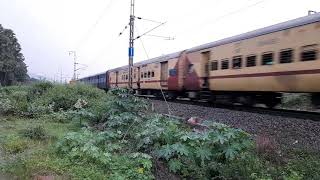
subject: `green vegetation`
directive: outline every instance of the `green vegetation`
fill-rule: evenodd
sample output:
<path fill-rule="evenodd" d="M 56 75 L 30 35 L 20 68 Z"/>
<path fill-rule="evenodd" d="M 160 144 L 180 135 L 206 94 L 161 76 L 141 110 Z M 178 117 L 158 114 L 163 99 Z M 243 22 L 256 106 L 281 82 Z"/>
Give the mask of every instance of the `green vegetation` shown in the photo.
<path fill-rule="evenodd" d="M 127 90 L 121 89 L 112 90 L 107 93 L 85 85 L 54 85 L 50 83 L 41 83 L 28 86 L 0 88 L 0 132 L 0 173 L 9 174 L 24 179 L 31 179 L 37 176 L 53 176 L 64 179 L 155 179 L 156 169 L 155 162 L 162 162 L 169 168 L 167 173 L 176 174 L 182 178 L 191 179 L 292 179 L 320 179 L 320 155 L 307 152 L 290 152 L 286 158 L 279 156 L 275 150 L 263 147 L 259 150 L 249 134 L 241 130 L 232 128 L 222 124 L 206 121 L 195 126 L 174 119 L 151 113 L 147 110 L 148 104 L 144 101 L 130 94 Z"/>
<path fill-rule="evenodd" d="M 311 94 L 307 93 L 300 93 L 302 94 L 294 93 L 284 93 L 283 96 L 282 102 L 279 106 L 280 108 L 289 109 L 300 110 L 311 111 L 316 109 L 314 108 L 311 100 Z"/>
<path fill-rule="evenodd" d="M 13 84 L 17 82 L 23 82 L 30 78 L 28 77 L 27 72 L 27 67 L 23 60 L 25 60 L 23 55 L 21 52 L 21 47 L 13 31 L 12 30 L 3 28 L 1 24 L 0 25 L 0 79 L 0 86 L 4 86 Z"/>

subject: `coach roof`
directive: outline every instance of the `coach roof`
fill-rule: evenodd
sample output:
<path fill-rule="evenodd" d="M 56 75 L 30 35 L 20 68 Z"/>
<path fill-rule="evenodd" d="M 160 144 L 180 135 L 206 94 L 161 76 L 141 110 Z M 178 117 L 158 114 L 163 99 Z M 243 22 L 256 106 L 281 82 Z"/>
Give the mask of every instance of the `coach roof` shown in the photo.
<path fill-rule="evenodd" d="M 239 41 L 264 35 L 284 30 L 309 24 L 313 23 L 318 22 L 320 21 L 320 13 L 310 15 L 291 20 L 281 23 L 270 26 L 256 30 L 245 33 L 227 38 L 216 41 L 202 45 L 198 46 L 192 48 L 187 50 L 187 52 L 193 52 L 210 48 L 222 45 Z"/>
<path fill-rule="evenodd" d="M 161 56 L 146 60 L 135 63 L 134 64 L 133 66 L 140 66 L 153 63 L 157 63 L 167 61 L 167 60 L 179 57 L 182 51 L 178 51 L 180 52 L 177 52 Z M 126 70 L 128 69 L 128 65 L 124 66 L 108 70 L 110 72 L 122 70 Z"/>

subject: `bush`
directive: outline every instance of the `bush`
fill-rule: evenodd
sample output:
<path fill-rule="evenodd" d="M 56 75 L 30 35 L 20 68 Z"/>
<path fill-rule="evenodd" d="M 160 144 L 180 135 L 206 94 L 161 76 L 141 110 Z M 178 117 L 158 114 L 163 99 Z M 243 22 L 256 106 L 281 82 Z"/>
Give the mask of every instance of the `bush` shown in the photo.
<path fill-rule="evenodd" d="M 85 85 L 56 85 L 41 96 L 37 102 L 42 105 L 47 106 L 52 106 L 54 111 L 67 110 L 73 110 L 77 108 L 73 106 L 77 103 L 79 99 L 85 100 L 84 101 L 88 102 L 87 106 L 84 108 L 87 108 L 94 105 L 95 101 L 97 101 L 102 98 L 105 94 L 104 91 Z"/>
<path fill-rule="evenodd" d="M 28 107 L 28 102 L 27 97 L 28 93 L 25 91 L 14 91 L 16 92 L 12 92 L 12 94 L 10 96 L 11 100 L 12 98 L 13 105 L 15 108 L 15 112 L 17 112 L 19 114 L 23 114 L 23 112 L 26 112 Z"/>
<path fill-rule="evenodd" d="M 6 114 L 4 115 L 10 114 L 14 112 L 14 107 L 10 99 L 4 95 L 2 94 L 0 94 L 0 114 Z"/>
<path fill-rule="evenodd" d="M 29 97 L 32 98 L 37 96 L 41 96 L 42 95 L 50 89 L 54 87 L 54 85 L 52 83 L 47 81 L 42 81 L 44 82 L 40 82 L 32 84 L 30 89 L 29 92 Z"/>
<path fill-rule="evenodd" d="M 3 145 L 5 151 L 11 154 L 15 154 L 23 152 L 27 147 L 27 142 L 16 136 L 8 136 L 6 140 Z"/>
<path fill-rule="evenodd" d="M 44 115 L 53 113 L 53 107 L 49 105 L 49 106 L 42 105 L 37 103 L 31 102 L 33 103 L 29 103 L 27 111 L 25 114 L 26 115 L 28 115 L 30 117 L 38 117 Z"/>
<path fill-rule="evenodd" d="M 27 111 L 28 107 L 27 92 L 22 90 L 18 90 L 14 88 L 4 88 L 0 94 L 0 113 L 5 114 L 15 114 L 22 115 Z"/>
<path fill-rule="evenodd" d="M 43 140 L 47 138 L 48 138 L 47 132 L 46 131 L 42 126 L 38 125 L 37 126 L 31 127 L 29 127 L 26 129 L 21 130 L 20 134 L 25 137 L 35 140 Z"/>
<path fill-rule="evenodd" d="M 311 96 L 310 94 L 302 93 L 301 94 L 295 93 L 285 93 L 283 97 L 282 103 L 281 103 L 280 107 L 284 108 L 295 109 L 301 110 L 302 109 L 310 109 L 312 106 L 311 100 Z"/>
<path fill-rule="evenodd" d="M 88 130 L 84 130 L 79 132 L 68 133 L 62 140 L 58 142 L 57 147 L 57 154 L 67 158 L 75 164 L 81 164 L 87 166 L 94 165 L 104 170 L 104 174 L 109 174 L 109 179 L 153 179 L 153 176 L 151 172 L 152 164 L 151 157 L 148 155 L 140 153 L 129 153 L 124 151 L 122 155 L 122 152 L 125 148 L 126 144 L 120 141 L 121 133 L 113 132 L 93 132 Z"/>
<path fill-rule="evenodd" d="M 132 124 L 133 121 L 139 119 L 141 115 L 146 111 L 147 107 L 147 103 L 143 100 L 133 95 L 126 89 L 113 89 L 108 91 L 106 98 L 95 106 L 94 114 L 96 115 L 95 122 L 101 123 L 105 122 L 108 127 L 116 128 L 117 127 L 124 129 L 128 126 Z"/>
<path fill-rule="evenodd" d="M 5 114 L 9 114 L 24 115 L 28 108 L 28 91 L 29 87 L 25 86 L 9 86 L 11 87 L 0 88 L 0 113 Z"/>
<path fill-rule="evenodd" d="M 149 151 L 157 157 L 164 160 L 168 163 L 169 168 L 172 172 L 179 173 L 185 177 L 191 177 L 197 179 L 209 179 L 220 175 L 220 166 L 241 157 L 252 145 L 249 135 L 243 131 L 236 129 L 234 129 L 222 124 L 210 122 L 206 122 L 202 125 L 207 128 L 204 130 L 197 130 L 195 131 L 181 122 L 159 116 L 148 119 L 136 135 L 138 148 L 147 151 Z"/>

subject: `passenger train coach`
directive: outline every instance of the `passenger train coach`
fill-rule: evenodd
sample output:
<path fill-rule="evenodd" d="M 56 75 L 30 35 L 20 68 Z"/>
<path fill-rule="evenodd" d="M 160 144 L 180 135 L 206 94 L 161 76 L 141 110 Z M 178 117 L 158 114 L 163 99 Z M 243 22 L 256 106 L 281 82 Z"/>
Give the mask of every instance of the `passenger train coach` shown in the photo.
<path fill-rule="evenodd" d="M 187 97 L 194 99 L 209 98 L 214 102 L 240 103 L 250 105 L 257 103 L 261 103 L 265 104 L 269 107 L 273 107 L 281 102 L 282 92 L 299 93 L 312 93 L 313 104 L 320 105 L 320 61 L 319 57 L 320 43 L 320 13 L 317 13 L 260 29 L 206 44 L 195 47 L 182 51 L 135 63 L 133 69 L 133 89 L 139 94 L 147 94 L 160 95 L 161 90 L 165 93 L 168 98 Z M 80 79 L 81 82 L 85 82 L 106 89 L 118 87 L 128 87 L 129 76 L 128 75 L 128 66 L 118 67 L 120 68 L 111 69 L 104 73 Z"/>

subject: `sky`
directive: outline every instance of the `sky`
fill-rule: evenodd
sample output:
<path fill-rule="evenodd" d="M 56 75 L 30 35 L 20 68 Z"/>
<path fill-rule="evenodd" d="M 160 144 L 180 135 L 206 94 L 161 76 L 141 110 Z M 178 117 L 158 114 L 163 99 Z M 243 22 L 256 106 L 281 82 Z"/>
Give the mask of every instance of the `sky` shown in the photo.
<path fill-rule="evenodd" d="M 50 80 L 71 80 L 73 73 L 73 57 L 69 55 L 68 51 L 76 51 L 77 55 L 78 67 L 77 76 L 84 77 L 128 64 L 128 28 L 120 37 L 119 34 L 129 22 L 130 6 L 130 0 L 0 0 L 0 23 L 3 27 L 13 29 L 22 47 L 29 74 L 33 77 L 45 77 Z M 165 24 L 139 39 L 135 40 L 135 53 L 134 62 L 136 62 L 189 48 L 228 37 L 307 15 L 309 10 L 320 11 L 320 0 L 314 0 L 156 0 L 135 0 L 135 15 L 147 20 L 135 20 L 135 36 L 141 35 L 159 24 L 155 22 L 166 22 Z M 167 40 L 167 38 L 154 37 L 153 35 L 174 38 L 174 40 Z"/>

